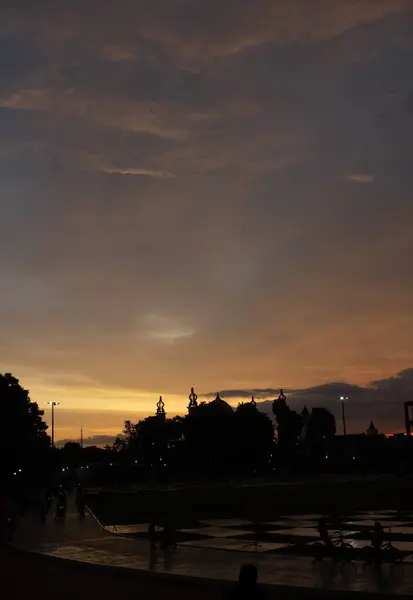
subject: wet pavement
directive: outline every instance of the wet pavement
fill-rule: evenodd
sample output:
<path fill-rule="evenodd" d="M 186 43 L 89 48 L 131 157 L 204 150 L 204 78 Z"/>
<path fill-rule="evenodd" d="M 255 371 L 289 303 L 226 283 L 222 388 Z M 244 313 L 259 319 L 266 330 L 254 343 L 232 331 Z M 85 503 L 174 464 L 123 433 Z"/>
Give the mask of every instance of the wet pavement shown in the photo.
<path fill-rule="evenodd" d="M 241 563 L 249 562 L 257 565 L 260 583 L 301 589 L 347 591 L 409 595 L 413 595 L 413 564 L 400 565 L 390 564 L 367 566 L 362 562 L 346 563 L 331 560 L 315 561 L 311 557 L 256 552 L 252 545 L 250 550 L 243 548 L 244 552 L 211 548 L 202 548 L 183 545 L 174 550 L 163 551 L 159 549 L 151 551 L 147 541 L 110 533 L 99 527 L 90 515 L 80 520 L 73 511 L 69 510 L 66 521 L 62 523 L 53 521 L 51 514 L 44 525 L 32 515 L 21 520 L 14 542 L 16 547 L 41 554 L 80 562 L 168 575 L 175 575 L 224 581 L 236 581 Z"/>

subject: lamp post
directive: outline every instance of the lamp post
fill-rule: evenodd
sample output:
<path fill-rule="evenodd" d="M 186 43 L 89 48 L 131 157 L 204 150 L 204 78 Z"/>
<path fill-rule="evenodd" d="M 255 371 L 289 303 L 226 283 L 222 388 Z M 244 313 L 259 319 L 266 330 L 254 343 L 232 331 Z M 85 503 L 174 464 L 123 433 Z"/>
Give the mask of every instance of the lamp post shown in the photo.
<path fill-rule="evenodd" d="M 343 434 L 345 437 L 346 433 L 346 428 L 345 411 L 345 407 L 344 402 L 348 400 L 348 397 L 346 396 L 340 396 L 340 398 L 342 409 L 342 414 L 343 430 Z"/>
<path fill-rule="evenodd" d="M 54 409 L 56 405 L 57 407 L 60 403 L 55 401 L 48 402 L 48 404 L 52 406 L 52 448 L 56 447 L 55 446 L 54 437 L 54 428 L 55 430 L 54 423 Z"/>

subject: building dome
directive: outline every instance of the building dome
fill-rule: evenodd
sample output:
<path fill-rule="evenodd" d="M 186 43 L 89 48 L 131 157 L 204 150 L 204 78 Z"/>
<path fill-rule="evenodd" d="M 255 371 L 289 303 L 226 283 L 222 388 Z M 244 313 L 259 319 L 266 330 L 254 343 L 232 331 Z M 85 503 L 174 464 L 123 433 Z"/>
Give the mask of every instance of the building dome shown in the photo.
<path fill-rule="evenodd" d="M 225 401 L 220 397 L 219 393 L 217 393 L 216 397 L 211 403 L 210 401 L 210 406 L 212 406 L 216 409 L 223 413 L 232 414 L 233 412 L 233 408 Z"/>

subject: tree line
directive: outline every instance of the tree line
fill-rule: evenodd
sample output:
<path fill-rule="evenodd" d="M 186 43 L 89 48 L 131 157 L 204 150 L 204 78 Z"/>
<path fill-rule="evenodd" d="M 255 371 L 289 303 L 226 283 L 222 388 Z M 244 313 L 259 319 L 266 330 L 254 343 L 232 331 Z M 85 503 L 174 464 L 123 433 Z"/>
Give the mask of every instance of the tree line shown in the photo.
<path fill-rule="evenodd" d="M 88 448 L 82 450 L 76 442 L 68 442 L 62 452 L 63 462 L 80 464 L 87 456 L 95 460 L 108 460 L 136 465 L 147 476 L 157 478 L 180 476 L 189 477 L 233 476 L 251 474 L 260 474 L 294 468 L 299 464 L 316 464 L 323 460 L 328 439 L 335 435 L 336 429 L 334 416 L 324 408 L 313 408 L 311 413 L 304 407 L 300 414 L 290 408 L 283 392 L 273 402 L 274 424 L 270 417 L 259 410 L 255 401 L 241 403 L 234 409 L 218 396 L 212 402 L 199 402 L 192 388 L 187 415 L 167 418 L 162 400 L 158 402 L 156 414 L 134 423 L 129 420 L 124 423 L 123 437 L 117 437 L 114 443 L 103 450 Z M 24 466 L 34 471 L 47 462 L 47 456 L 51 454 L 51 443 L 47 425 L 43 419 L 44 413 L 11 373 L 0 374 L 0 395 L 5 423 L 0 441 L 1 470 L 3 474 L 12 475 Z"/>

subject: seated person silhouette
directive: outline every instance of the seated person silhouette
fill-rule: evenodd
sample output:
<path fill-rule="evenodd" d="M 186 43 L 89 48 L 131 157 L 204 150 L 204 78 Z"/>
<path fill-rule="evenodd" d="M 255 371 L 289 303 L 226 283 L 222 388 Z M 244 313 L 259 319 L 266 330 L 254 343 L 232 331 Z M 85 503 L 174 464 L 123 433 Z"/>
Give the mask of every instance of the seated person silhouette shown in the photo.
<path fill-rule="evenodd" d="M 318 525 L 317 530 L 318 531 L 320 536 L 320 540 L 324 543 L 327 548 L 332 548 L 333 546 L 331 539 L 329 535 L 327 522 L 325 518 L 320 518 Z"/>
<path fill-rule="evenodd" d="M 255 566 L 250 564 L 244 564 L 241 568 L 239 574 L 238 585 L 227 592 L 228 593 L 224 596 L 226 600 L 265 600 L 266 596 L 257 584 L 258 576 L 257 570 Z"/>
<path fill-rule="evenodd" d="M 385 535 L 384 529 L 380 522 L 376 521 L 374 525 L 372 538 L 371 543 L 371 544 L 376 551 L 380 551 L 382 545 L 384 541 Z"/>

